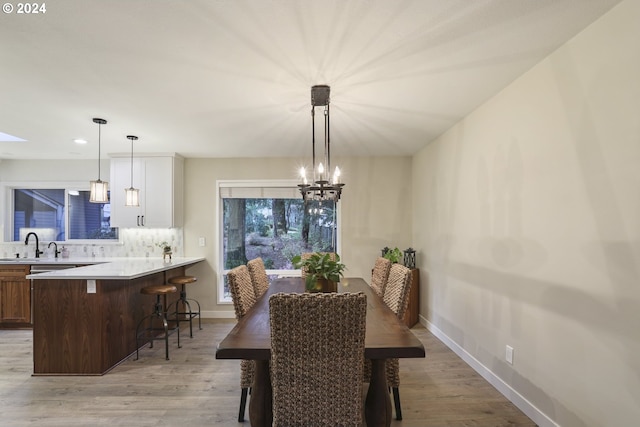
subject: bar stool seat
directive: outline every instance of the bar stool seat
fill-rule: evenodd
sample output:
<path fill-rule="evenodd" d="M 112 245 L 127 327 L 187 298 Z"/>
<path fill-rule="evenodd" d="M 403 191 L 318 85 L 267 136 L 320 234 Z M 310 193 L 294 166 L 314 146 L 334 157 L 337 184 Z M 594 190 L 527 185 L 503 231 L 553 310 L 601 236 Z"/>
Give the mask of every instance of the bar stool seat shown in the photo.
<path fill-rule="evenodd" d="M 202 330 L 201 321 L 201 311 L 199 302 L 197 300 L 187 297 L 185 286 L 197 282 L 197 278 L 194 276 L 177 276 L 169 279 L 168 282 L 170 285 L 181 286 L 180 297 L 177 301 L 176 300 L 174 313 L 176 317 L 177 321 L 189 320 L 190 336 L 193 339 L 192 320 L 193 318 L 198 317 L 198 325 L 200 330 Z M 190 302 L 197 304 L 197 311 L 192 310 Z M 182 311 L 179 311 L 179 305 L 181 304 Z"/>
<path fill-rule="evenodd" d="M 175 285 L 150 285 L 141 289 L 140 293 L 144 295 L 156 295 L 156 300 L 153 313 L 143 317 L 138 324 L 136 330 L 136 360 L 139 360 L 139 341 L 142 337 L 145 341 L 150 341 L 150 348 L 153 348 L 153 344 L 154 340 L 165 339 L 166 360 L 169 360 L 169 351 L 168 336 L 175 332 L 177 333 L 178 348 L 181 348 L 179 330 L 179 319 L 176 319 L 176 323 L 175 327 L 169 327 L 167 312 L 167 295 L 178 291 Z M 154 320 L 160 320 L 162 327 L 154 325 Z M 149 322 L 149 326 L 140 330 L 147 319 Z"/>

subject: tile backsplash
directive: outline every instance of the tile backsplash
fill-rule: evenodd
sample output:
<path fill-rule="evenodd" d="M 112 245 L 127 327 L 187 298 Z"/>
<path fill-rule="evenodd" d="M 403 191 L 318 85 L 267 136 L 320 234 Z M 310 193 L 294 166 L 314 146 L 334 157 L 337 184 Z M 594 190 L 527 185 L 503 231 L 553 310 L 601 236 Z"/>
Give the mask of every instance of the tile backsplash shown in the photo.
<path fill-rule="evenodd" d="M 156 245 L 162 242 L 168 242 L 172 248 L 174 256 L 184 256 L 183 233 L 181 228 L 163 229 L 128 228 L 119 230 L 119 242 L 91 243 L 81 243 L 57 242 L 59 251 L 63 246 L 69 250 L 69 257 L 162 257 L 162 248 Z M 17 253 L 22 257 L 33 257 L 35 252 L 35 240 L 32 239 L 28 246 L 21 242 L 0 242 L 0 254 L 2 258 L 15 258 Z M 54 258 L 54 247 L 48 248 L 49 241 L 40 237 L 40 250 L 45 251 L 40 257 L 49 258 Z"/>

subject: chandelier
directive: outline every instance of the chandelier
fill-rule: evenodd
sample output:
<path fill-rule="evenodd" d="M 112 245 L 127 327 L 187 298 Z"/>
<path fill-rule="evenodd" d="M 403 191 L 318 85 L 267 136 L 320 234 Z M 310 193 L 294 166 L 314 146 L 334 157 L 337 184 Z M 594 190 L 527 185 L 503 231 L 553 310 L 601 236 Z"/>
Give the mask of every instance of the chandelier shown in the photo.
<path fill-rule="evenodd" d="M 316 85 L 311 87 L 311 103 L 312 107 L 311 111 L 312 121 L 312 163 L 313 171 L 311 184 L 307 181 L 306 172 L 304 166 L 300 170 L 300 176 L 302 183 L 298 185 L 302 197 L 305 202 L 312 200 L 321 201 L 327 200 L 336 202 L 340 199 L 342 188 L 344 184 L 340 183 L 340 170 L 337 166 L 331 175 L 329 117 L 330 87 L 327 85 Z M 315 107 L 324 107 L 323 111 L 324 115 L 324 155 L 318 159 L 318 164 L 316 164 L 316 142 L 315 119 Z"/>

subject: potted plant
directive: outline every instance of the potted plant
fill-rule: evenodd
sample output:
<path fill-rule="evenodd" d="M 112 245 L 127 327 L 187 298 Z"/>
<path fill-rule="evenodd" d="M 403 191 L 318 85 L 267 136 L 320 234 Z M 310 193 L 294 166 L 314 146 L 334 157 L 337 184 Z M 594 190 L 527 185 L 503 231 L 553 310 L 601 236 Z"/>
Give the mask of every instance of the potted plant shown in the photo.
<path fill-rule="evenodd" d="M 163 259 L 165 259 L 168 255 L 169 259 L 171 259 L 172 251 L 172 249 L 169 243 L 165 241 L 159 243 L 157 243 L 157 246 L 163 249 Z"/>
<path fill-rule="evenodd" d="M 337 283 L 340 279 L 346 267 L 340 260 L 339 254 L 336 254 L 334 259 L 330 253 L 314 253 L 309 257 L 303 259 L 301 255 L 293 256 L 292 261 L 294 267 L 303 269 L 306 273 L 305 288 L 308 292 L 337 292 Z"/>
<path fill-rule="evenodd" d="M 400 263 L 403 257 L 403 252 L 397 247 L 393 249 L 385 248 L 385 249 L 383 257 L 390 260 L 393 263 Z"/>

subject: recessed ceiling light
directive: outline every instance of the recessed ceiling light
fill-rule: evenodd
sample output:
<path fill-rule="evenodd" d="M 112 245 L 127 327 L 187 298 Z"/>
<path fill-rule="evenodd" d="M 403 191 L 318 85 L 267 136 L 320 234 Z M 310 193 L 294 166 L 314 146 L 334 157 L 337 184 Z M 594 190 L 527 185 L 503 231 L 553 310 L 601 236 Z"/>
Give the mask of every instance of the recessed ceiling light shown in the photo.
<path fill-rule="evenodd" d="M 24 142 L 27 140 L 17 137 L 1 132 L 0 133 L 0 142 Z"/>
<path fill-rule="evenodd" d="M 75 139 L 72 141 L 75 142 L 77 144 L 87 144 L 87 140 L 79 138 Z"/>

